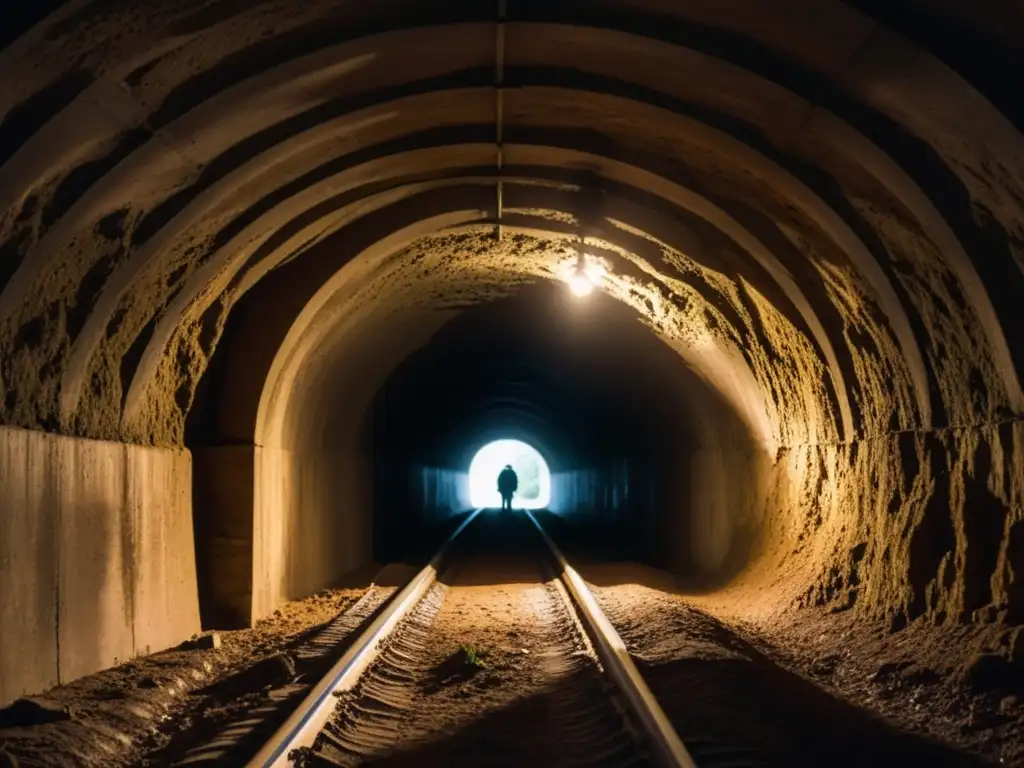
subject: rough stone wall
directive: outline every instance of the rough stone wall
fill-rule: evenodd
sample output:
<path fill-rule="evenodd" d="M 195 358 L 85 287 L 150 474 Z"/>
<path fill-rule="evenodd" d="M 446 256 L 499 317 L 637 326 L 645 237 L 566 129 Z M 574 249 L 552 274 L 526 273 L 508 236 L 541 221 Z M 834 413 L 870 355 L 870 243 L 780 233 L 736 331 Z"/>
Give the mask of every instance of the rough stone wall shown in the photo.
<path fill-rule="evenodd" d="M 793 596 L 796 604 L 825 606 L 834 611 L 854 610 L 868 617 L 884 619 L 894 631 L 919 618 L 936 622 L 1024 622 L 1024 422 L 1009 421 L 984 427 L 952 428 L 927 432 L 899 432 L 846 445 L 798 446 L 781 449 L 770 482 L 769 505 L 778 555 L 770 568 L 808 574 L 811 586 Z"/>

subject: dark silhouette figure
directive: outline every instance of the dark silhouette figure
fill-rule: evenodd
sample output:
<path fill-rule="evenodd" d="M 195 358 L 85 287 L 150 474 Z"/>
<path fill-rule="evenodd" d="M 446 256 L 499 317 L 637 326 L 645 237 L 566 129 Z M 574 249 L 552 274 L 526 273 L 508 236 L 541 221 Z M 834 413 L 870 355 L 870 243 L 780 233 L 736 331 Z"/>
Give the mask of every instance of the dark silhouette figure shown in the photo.
<path fill-rule="evenodd" d="M 498 476 L 498 490 L 502 498 L 502 510 L 506 509 L 511 510 L 512 506 L 511 504 L 512 498 L 518 486 L 518 478 L 516 473 L 510 464 L 505 466 Z"/>

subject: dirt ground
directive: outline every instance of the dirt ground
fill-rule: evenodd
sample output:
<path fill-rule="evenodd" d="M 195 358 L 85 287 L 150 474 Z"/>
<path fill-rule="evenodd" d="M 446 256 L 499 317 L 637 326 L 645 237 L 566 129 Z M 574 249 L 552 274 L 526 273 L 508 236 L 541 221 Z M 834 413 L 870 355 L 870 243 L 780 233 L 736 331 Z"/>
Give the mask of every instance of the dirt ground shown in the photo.
<path fill-rule="evenodd" d="M 323 591 L 306 599 L 287 604 L 249 629 L 219 633 L 220 648 L 209 648 L 211 633 L 206 633 L 177 648 L 139 658 L 15 703 L 0 713 L 0 767 L 18 766 L 120 766 L 144 764 L 146 755 L 168 744 L 179 730 L 190 727 L 207 697 L 208 690 L 253 669 L 267 686 L 289 673 L 285 651 L 327 624 L 366 593 L 367 586 Z"/>
<path fill-rule="evenodd" d="M 707 598 L 680 595 L 668 574 L 633 564 L 578 564 L 665 710 L 702 768 L 719 764 L 803 765 L 904 764 L 937 766 L 1024 765 L 1024 706 L 998 661 L 1024 652 L 1020 631 L 914 624 L 899 632 L 867 624 L 852 614 L 803 609 L 750 621 Z M 469 560 L 442 580 L 392 639 L 368 676 L 347 696 L 309 763 L 388 765 L 550 765 L 593 757 L 592 765 L 633 765 L 638 757 L 624 718 L 609 702 L 589 643 L 564 607 L 556 583 L 539 581 L 535 562 L 491 553 Z M 295 683 L 298 651 L 347 609 L 353 616 L 366 587 L 330 590 L 287 605 L 249 630 L 220 633 L 220 648 L 179 648 L 137 659 L 55 689 L 0 712 L 0 767 L 165 765 L 193 744 L 204 723 L 217 725 L 231 708 Z M 247 692 L 222 705 L 216 693 L 246 679 Z"/>
<path fill-rule="evenodd" d="M 933 765 L 1024 765 L 1024 709 L 1016 695 L 998 689 L 1006 682 L 990 653 L 1012 650 L 1017 634 L 1004 629 L 912 625 L 899 632 L 866 623 L 851 614 L 801 608 L 750 624 L 707 599 L 679 596 L 669 575 L 633 563 L 579 566 L 638 663 L 687 745 L 715 742 L 746 747 L 784 765 L 844 765 L 864 762 Z"/>
<path fill-rule="evenodd" d="M 833 690 L 855 705 L 873 710 L 903 728 L 952 743 L 997 765 L 1024 766 L 1024 708 L 1017 692 L 1021 688 L 1005 671 L 1004 656 L 1015 644 L 1019 632 L 997 626 L 982 627 L 913 625 L 894 635 L 881 625 L 866 625 L 849 614 L 832 614 L 817 609 L 787 613 L 774 626 L 760 628 L 757 634 L 766 639 L 767 650 L 783 665 L 799 671 L 810 680 Z"/>
<path fill-rule="evenodd" d="M 595 655 L 565 601 L 560 585 L 527 554 L 506 555 L 472 548 L 473 555 L 448 572 L 403 624 L 354 690 L 342 698 L 333 719 L 306 760 L 307 765 L 369 765 L 407 768 L 427 766 L 597 766 L 613 768 L 648 764 L 606 689 Z M 490 545 L 534 534 L 519 517 L 482 522 L 476 534 L 490 530 Z"/>

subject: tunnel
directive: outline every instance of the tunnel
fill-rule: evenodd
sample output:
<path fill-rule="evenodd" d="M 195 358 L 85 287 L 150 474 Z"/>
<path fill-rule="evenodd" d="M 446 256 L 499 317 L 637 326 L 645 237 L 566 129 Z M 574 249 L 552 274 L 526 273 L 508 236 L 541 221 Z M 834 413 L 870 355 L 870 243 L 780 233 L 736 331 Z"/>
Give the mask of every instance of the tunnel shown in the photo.
<path fill-rule="evenodd" d="M 551 475 L 547 460 L 531 445 L 515 439 L 499 439 L 486 444 L 476 452 L 469 466 L 468 477 L 470 508 L 547 509 L 552 506 Z M 507 490 L 503 495 L 502 480 L 503 472 L 506 479 Z"/>
<path fill-rule="evenodd" d="M 425 559 L 472 507 L 468 472 L 476 451 L 493 440 L 519 440 L 540 452 L 550 471 L 549 515 L 563 537 L 598 535 L 613 545 L 606 556 L 659 569 L 708 610 L 755 626 L 783 615 L 896 638 L 921 626 L 971 639 L 1013 636 L 1024 623 L 1024 134 L 1020 84 L 1024 16 L 1012 3 L 962 4 L 940 0 L 686 0 L 372 2 L 188 0 L 53 0 L 4 10 L 0 46 L 0 706 L 176 645 L 204 631 L 245 629 L 373 564 Z M 1007 641 L 988 655 L 1024 659 Z M 570 291 L 584 269 L 593 292 Z"/>

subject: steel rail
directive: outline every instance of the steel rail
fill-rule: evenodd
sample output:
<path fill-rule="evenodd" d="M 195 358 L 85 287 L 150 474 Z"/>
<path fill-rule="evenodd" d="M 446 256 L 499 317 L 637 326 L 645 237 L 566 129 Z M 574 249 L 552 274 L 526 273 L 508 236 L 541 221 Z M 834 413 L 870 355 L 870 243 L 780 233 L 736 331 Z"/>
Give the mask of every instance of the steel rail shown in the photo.
<path fill-rule="evenodd" d="M 541 535 L 558 567 L 560 578 L 576 605 L 578 612 L 606 672 L 619 689 L 651 744 L 656 762 L 665 768 L 697 768 L 695 763 L 636 667 L 623 641 L 603 612 L 583 579 L 568 563 L 560 550 L 530 511 L 523 510 Z"/>
<path fill-rule="evenodd" d="M 337 701 L 334 694 L 349 690 L 355 685 L 363 671 L 377 656 L 381 644 L 435 582 L 453 542 L 481 511 L 477 509 L 469 515 L 447 539 L 428 564 L 409 581 L 305 698 L 293 713 L 256 755 L 247 762 L 247 768 L 287 768 L 290 764 L 288 756 L 294 749 L 311 746 L 333 712 Z"/>

